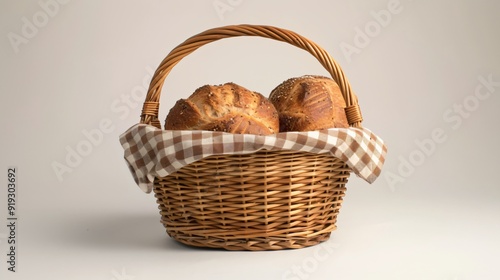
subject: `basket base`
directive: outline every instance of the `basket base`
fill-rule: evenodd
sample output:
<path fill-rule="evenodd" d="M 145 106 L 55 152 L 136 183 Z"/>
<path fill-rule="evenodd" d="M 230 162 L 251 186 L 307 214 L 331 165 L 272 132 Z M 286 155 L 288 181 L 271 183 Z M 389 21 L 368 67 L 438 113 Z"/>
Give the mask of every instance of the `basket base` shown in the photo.
<path fill-rule="evenodd" d="M 220 248 L 228 250 L 266 250 L 297 249 L 315 245 L 329 239 L 331 233 L 336 227 L 336 222 L 346 188 L 345 186 L 351 170 L 340 160 L 329 155 L 286 151 L 260 151 L 249 155 L 235 155 L 211 156 L 184 167 L 169 176 L 155 179 L 154 190 L 162 217 L 161 221 L 172 238 L 184 244 L 197 247 Z"/>
<path fill-rule="evenodd" d="M 227 240 L 214 238 L 207 238 L 191 236 L 184 234 L 178 234 L 172 233 L 167 230 L 168 235 L 178 242 L 189 246 L 207 248 L 212 248 L 223 249 L 233 251 L 262 251 L 273 250 L 294 249 L 298 249 L 313 246 L 328 240 L 330 238 L 331 232 L 324 233 L 311 238 L 303 239 L 296 239 L 290 238 L 286 239 L 272 238 L 262 238 L 240 239 Z"/>

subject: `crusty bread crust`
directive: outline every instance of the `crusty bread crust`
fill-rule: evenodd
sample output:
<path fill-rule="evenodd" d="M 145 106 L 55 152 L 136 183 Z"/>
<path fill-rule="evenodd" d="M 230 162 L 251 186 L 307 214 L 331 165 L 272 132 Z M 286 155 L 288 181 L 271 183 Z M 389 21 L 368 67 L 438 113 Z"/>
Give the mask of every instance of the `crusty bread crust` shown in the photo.
<path fill-rule="evenodd" d="M 239 134 L 252 134 L 265 135 L 274 134 L 279 131 L 279 125 L 278 114 L 274 106 L 269 100 L 259 93 L 251 91 L 234 83 L 227 83 L 219 86 L 210 85 L 206 85 L 199 88 L 187 99 L 181 99 L 174 105 L 167 116 L 165 124 L 165 129 L 170 130 L 202 130 L 221 131 Z"/>
<path fill-rule="evenodd" d="M 277 109 L 279 116 L 280 132 L 295 131 L 311 131 L 332 128 L 348 128 L 348 124 L 345 112 L 346 105 L 340 89 L 334 80 L 329 78 L 320 76 L 308 76 L 292 78 L 285 81 L 274 89 L 271 93 L 269 99 Z"/>

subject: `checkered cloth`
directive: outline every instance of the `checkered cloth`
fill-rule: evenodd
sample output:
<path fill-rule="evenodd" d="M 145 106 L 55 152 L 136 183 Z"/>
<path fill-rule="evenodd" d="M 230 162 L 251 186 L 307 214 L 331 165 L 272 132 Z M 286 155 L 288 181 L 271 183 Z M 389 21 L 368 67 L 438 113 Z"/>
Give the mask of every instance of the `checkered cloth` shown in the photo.
<path fill-rule="evenodd" d="M 152 192 L 154 177 L 164 177 L 178 170 L 184 166 L 211 155 L 230 154 L 243 154 L 252 153 L 262 149 L 273 150 L 292 150 L 316 153 L 329 153 L 345 162 L 355 174 L 371 184 L 379 175 L 384 162 L 387 149 L 382 140 L 366 128 L 336 128 L 317 131 L 301 132 L 289 132 L 266 136 L 207 131 L 162 130 L 150 125 L 138 124 L 133 126 L 120 136 L 120 142 L 125 151 L 124 157 L 137 184 L 146 193 Z"/>

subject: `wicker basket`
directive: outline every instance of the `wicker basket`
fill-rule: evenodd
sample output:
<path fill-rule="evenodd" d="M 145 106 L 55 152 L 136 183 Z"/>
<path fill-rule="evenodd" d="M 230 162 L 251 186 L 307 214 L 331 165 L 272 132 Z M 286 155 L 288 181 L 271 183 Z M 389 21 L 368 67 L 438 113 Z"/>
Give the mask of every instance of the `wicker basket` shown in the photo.
<path fill-rule="evenodd" d="M 275 250 L 289 248 L 301 248 L 317 244 L 328 239 L 336 224 L 350 170 L 342 161 L 328 154 L 315 154 L 306 152 L 278 151 L 262 150 L 253 154 L 210 156 L 182 168 L 178 171 L 166 177 L 155 178 L 154 189 L 161 215 L 161 220 L 170 236 L 181 243 L 201 247 L 223 248 L 229 250 Z M 237 25 L 211 29 L 190 38 L 172 50 L 160 64 L 154 75 L 145 101 L 141 118 L 141 123 L 153 125 L 160 128 L 158 113 L 161 88 L 166 77 L 174 66 L 184 57 L 203 45 L 224 38 L 242 36 L 257 36 L 286 42 L 309 52 L 321 63 L 339 85 L 347 105 L 346 113 L 349 124 L 354 127 L 360 127 L 362 119 L 356 97 L 352 92 L 350 86 L 341 69 L 328 53 L 311 41 L 291 31 L 269 26 Z"/>

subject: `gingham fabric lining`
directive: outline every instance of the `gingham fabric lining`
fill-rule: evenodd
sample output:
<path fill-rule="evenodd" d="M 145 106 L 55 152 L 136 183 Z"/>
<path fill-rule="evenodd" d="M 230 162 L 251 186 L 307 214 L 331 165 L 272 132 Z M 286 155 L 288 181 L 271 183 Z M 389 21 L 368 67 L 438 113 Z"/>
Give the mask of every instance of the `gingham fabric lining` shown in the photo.
<path fill-rule="evenodd" d="M 142 124 L 136 124 L 129 129 L 120 136 L 120 142 L 125 151 L 124 156 L 135 181 L 144 192 L 149 193 L 153 190 L 154 177 L 165 177 L 187 165 L 208 156 L 224 154 L 243 154 L 252 153 L 262 149 L 273 150 L 288 150 L 303 151 L 315 153 L 329 153 L 345 162 L 353 171 L 357 175 L 369 183 L 374 182 L 381 172 L 387 150 L 383 140 L 366 128 L 335 128 L 317 131 L 301 132 L 288 132 L 265 136 L 245 134 L 234 134 L 222 132 L 204 131 L 162 130 L 150 125 Z"/>

